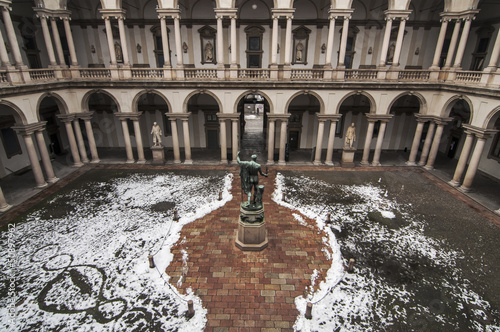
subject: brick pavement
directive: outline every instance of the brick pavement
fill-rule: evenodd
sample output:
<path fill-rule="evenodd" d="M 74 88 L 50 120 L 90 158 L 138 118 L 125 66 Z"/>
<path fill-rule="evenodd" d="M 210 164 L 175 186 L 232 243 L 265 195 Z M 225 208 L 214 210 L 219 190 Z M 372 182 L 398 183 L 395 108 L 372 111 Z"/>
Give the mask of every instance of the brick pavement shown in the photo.
<path fill-rule="evenodd" d="M 321 248 L 323 234 L 313 227 L 313 221 L 305 219 L 309 227 L 301 225 L 292 215 L 293 211 L 278 205 L 271 200 L 276 172 L 270 172 L 269 178 L 261 178 L 260 184 L 265 184 L 264 205 L 269 244 L 267 248 L 260 252 L 244 252 L 235 247 L 234 241 L 236 237 L 241 196 L 239 175 L 234 171 L 234 176 L 232 193 L 234 198 L 224 206 L 208 215 L 185 226 L 182 230 L 180 240 L 173 248 L 174 259 L 165 271 L 172 277 L 171 281 L 174 286 L 182 275 L 181 293 L 191 287 L 201 299 L 204 306 L 208 310 L 206 331 L 283 330 L 291 330 L 298 314 L 294 302 L 295 297 L 304 294 L 311 283 L 311 275 L 315 269 L 321 270 L 317 283 L 323 280 L 330 265 Z M 183 262 L 181 249 L 188 253 L 187 268 Z"/>

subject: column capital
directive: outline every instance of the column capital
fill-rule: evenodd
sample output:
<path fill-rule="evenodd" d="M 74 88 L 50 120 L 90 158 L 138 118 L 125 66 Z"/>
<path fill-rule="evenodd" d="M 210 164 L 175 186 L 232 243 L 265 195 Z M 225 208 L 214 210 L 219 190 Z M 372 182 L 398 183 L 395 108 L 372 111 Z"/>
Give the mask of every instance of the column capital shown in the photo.
<path fill-rule="evenodd" d="M 414 115 L 417 121 L 418 122 L 422 122 L 424 123 L 429 121 L 433 119 L 433 116 L 422 114 L 417 113 L 417 114 Z"/>
<path fill-rule="evenodd" d="M 217 8 L 213 10 L 218 18 L 220 16 L 222 18 L 225 16 L 232 18 L 232 16 L 236 17 L 237 15 L 237 9 L 235 8 Z"/>
<path fill-rule="evenodd" d="M 486 139 L 492 136 L 498 132 L 499 132 L 499 130 L 491 129 L 487 129 L 481 128 L 467 124 L 463 124 L 462 127 L 466 130 L 464 130 L 466 134 L 470 134 L 474 135 L 479 139 Z"/>
<path fill-rule="evenodd" d="M 295 9 L 293 8 L 272 8 L 271 11 L 273 19 L 283 16 L 287 18 L 290 16 L 293 16 Z"/>
<path fill-rule="evenodd" d="M 290 114 L 267 114 L 268 120 L 288 120 L 288 118 L 292 115 Z"/>
<path fill-rule="evenodd" d="M 17 125 L 10 127 L 19 134 L 22 135 L 30 135 L 36 132 L 37 131 L 41 131 L 45 130 L 47 121 L 41 121 L 37 123 L 36 123 Z"/>
<path fill-rule="evenodd" d="M 156 10 L 159 15 L 159 16 L 166 17 L 171 16 L 169 17 L 175 18 L 180 16 L 180 9 L 168 8 L 158 8 Z"/>
<path fill-rule="evenodd" d="M 432 121 L 436 123 L 435 124 L 439 126 L 439 125 L 443 126 L 452 121 L 454 119 L 450 117 L 440 117 L 434 116 L 433 118 L 432 116 Z"/>
<path fill-rule="evenodd" d="M 166 117 L 170 120 L 188 120 L 191 114 L 189 113 L 165 113 Z"/>
<path fill-rule="evenodd" d="M 51 19 L 60 18 L 61 20 L 64 18 L 68 18 L 72 15 L 70 10 L 62 9 L 49 9 L 41 7 L 35 7 L 33 9 L 36 14 L 37 17 L 42 18 L 53 18 Z"/>
<path fill-rule="evenodd" d="M 221 112 L 217 113 L 216 114 L 219 119 L 220 120 L 224 120 L 229 119 L 234 120 L 238 120 L 240 116 L 240 114 L 236 113 L 219 113 Z"/>
<path fill-rule="evenodd" d="M 114 113 L 114 117 L 115 116 L 121 120 L 131 119 L 132 120 L 138 120 L 138 119 L 142 114 L 142 112 L 132 112 L 128 113 L 122 112 L 118 112 L 120 113 Z"/>
<path fill-rule="evenodd" d="M 112 18 L 119 19 L 124 19 L 126 16 L 126 10 L 124 9 L 99 9 L 99 14 L 100 12 L 103 18 L 104 19 L 108 19 Z"/>
<path fill-rule="evenodd" d="M 385 10 L 384 12 L 386 20 L 387 19 L 393 19 L 391 20 L 399 19 L 403 20 L 403 19 L 407 20 L 412 11 L 410 10 Z"/>
<path fill-rule="evenodd" d="M 12 1 L 10 0 L 0 0 L 0 9 L 3 10 L 12 11 L 12 8 L 10 7 L 12 3 Z"/>
<path fill-rule="evenodd" d="M 393 115 L 391 114 L 371 114 L 369 113 L 365 115 L 368 121 L 371 122 L 381 121 L 382 122 L 388 122 L 392 119 Z"/>
<path fill-rule="evenodd" d="M 336 122 L 341 119 L 342 115 L 343 114 L 317 114 L 316 116 L 318 119 L 318 121 L 327 121 L 329 120 L 333 122 Z"/>
<path fill-rule="evenodd" d="M 95 112 L 91 111 L 93 112 L 82 112 L 77 114 L 76 116 L 80 119 L 85 120 L 83 121 L 88 121 L 92 119 L 93 115 Z"/>
<path fill-rule="evenodd" d="M 77 115 L 73 113 L 71 114 L 58 114 L 57 117 L 58 118 L 64 123 L 70 122 L 73 121 L 76 116 Z"/>

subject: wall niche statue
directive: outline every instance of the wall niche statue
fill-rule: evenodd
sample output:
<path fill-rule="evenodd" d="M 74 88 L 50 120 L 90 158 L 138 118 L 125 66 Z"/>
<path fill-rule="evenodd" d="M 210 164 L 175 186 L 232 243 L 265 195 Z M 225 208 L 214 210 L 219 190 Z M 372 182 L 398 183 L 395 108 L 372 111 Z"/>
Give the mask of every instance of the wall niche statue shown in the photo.
<path fill-rule="evenodd" d="M 293 41 L 294 43 L 292 64 L 307 64 L 307 52 L 309 35 L 312 31 L 304 26 L 300 26 L 292 31 L 293 35 Z"/>
<path fill-rule="evenodd" d="M 215 41 L 217 30 L 209 26 L 204 26 L 198 30 L 200 36 L 201 46 L 200 51 L 201 49 L 201 64 L 216 64 L 216 43 Z"/>

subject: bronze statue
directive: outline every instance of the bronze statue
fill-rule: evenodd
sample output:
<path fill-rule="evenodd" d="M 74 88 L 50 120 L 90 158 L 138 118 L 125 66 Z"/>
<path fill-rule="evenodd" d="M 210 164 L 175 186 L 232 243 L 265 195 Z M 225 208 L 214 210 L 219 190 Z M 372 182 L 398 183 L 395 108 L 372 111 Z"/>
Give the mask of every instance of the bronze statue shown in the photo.
<path fill-rule="evenodd" d="M 262 205 L 262 197 L 264 186 L 259 186 L 259 174 L 266 177 L 268 176 L 268 174 L 264 174 L 261 169 L 261 165 L 256 162 L 257 156 L 252 154 L 252 161 L 241 161 L 239 157 L 240 151 L 238 151 L 237 158 L 237 162 L 239 163 L 240 167 L 241 186 L 244 193 L 248 195 L 248 200 L 244 205 L 248 206 L 252 204 L 254 205 Z M 252 192 L 252 186 L 254 189 L 254 195 L 253 202 L 251 202 Z"/>

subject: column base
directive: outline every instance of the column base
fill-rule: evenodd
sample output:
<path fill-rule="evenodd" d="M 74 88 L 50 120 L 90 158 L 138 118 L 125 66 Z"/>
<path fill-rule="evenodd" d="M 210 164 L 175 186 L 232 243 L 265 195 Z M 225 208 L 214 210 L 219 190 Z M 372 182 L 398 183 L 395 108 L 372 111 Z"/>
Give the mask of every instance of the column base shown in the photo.
<path fill-rule="evenodd" d="M 1 207 L 0 208 L 0 212 L 4 212 L 10 209 L 11 207 L 12 209 L 12 205 L 8 204 L 5 205 Z"/>
<path fill-rule="evenodd" d="M 447 183 L 450 185 L 454 187 L 459 187 L 460 185 L 460 183 L 456 181 L 452 180 L 451 180 Z"/>
<path fill-rule="evenodd" d="M 278 161 L 277 165 L 284 165 L 282 166 L 286 165 L 286 161 Z"/>
<path fill-rule="evenodd" d="M 181 161 L 179 160 L 174 160 L 174 164 L 181 164 Z"/>
<path fill-rule="evenodd" d="M 222 165 L 227 165 L 228 164 L 228 160 L 221 160 L 220 163 Z"/>
<path fill-rule="evenodd" d="M 463 186 L 463 185 L 459 187 L 458 190 L 464 193 L 468 193 L 471 192 L 471 189 Z"/>
<path fill-rule="evenodd" d="M 324 164 L 320 161 L 314 161 L 313 164 L 316 165 L 321 165 Z"/>
<path fill-rule="evenodd" d="M 500 209 L 498 209 L 493 212 L 500 216 Z"/>
<path fill-rule="evenodd" d="M 79 163 L 75 163 L 71 166 L 73 167 L 77 167 L 78 168 L 84 166 L 84 164 L 80 162 Z"/>
<path fill-rule="evenodd" d="M 418 166 L 425 166 L 425 162 L 420 162 L 419 161 Z"/>
<path fill-rule="evenodd" d="M 429 171 L 434 169 L 434 167 L 433 166 L 425 165 L 423 168 Z"/>
<path fill-rule="evenodd" d="M 372 161 L 371 166 L 377 167 L 378 166 L 382 166 L 380 162 L 373 162 Z"/>
<path fill-rule="evenodd" d="M 334 163 L 331 161 L 326 161 L 325 164 L 326 165 L 330 166 L 334 166 Z"/>
<path fill-rule="evenodd" d="M 367 161 L 361 161 L 360 164 L 362 166 L 368 166 L 371 164 Z"/>
<path fill-rule="evenodd" d="M 42 189 L 40 188 L 44 188 L 48 186 L 48 185 L 45 181 L 45 183 L 37 185 L 35 188 Z"/>
<path fill-rule="evenodd" d="M 135 163 L 135 160 L 127 160 L 126 163 L 129 164 Z"/>
<path fill-rule="evenodd" d="M 416 162 L 412 162 L 408 161 L 404 163 L 408 166 L 417 166 Z"/>
<path fill-rule="evenodd" d="M 274 165 L 275 164 L 274 160 L 267 160 L 266 164 L 269 165 Z"/>
<path fill-rule="evenodd" d="M 190 159 L 188 159 L 184 161 L 184 164 L 193 164 L 193 161 Z"/>
<path fill-rule="evenodd" d="M 100 163 L 100 159 L 94 159 L 96 160 L 91 160 L 90 162 L 91 164 L 95 164 Z"/>
<path fill-rule="evenodd" d="M 230 164 L 233 165 L 237 165 L 238 164 L 237 160 L 232 160 Z"/>
<path fill-rule="evenodd" d="M 55 177 L 51 178 L 46 181 L 49 183 L 55 183 L 60 180 L 58 179 L 60 178 Z"/>
<path fill-rule="evenodd" d="M 135 163 L 140 164 L 145 164 L 146 162 L 146 160 L 139 160 Z"/>

